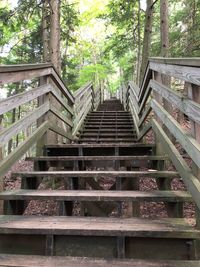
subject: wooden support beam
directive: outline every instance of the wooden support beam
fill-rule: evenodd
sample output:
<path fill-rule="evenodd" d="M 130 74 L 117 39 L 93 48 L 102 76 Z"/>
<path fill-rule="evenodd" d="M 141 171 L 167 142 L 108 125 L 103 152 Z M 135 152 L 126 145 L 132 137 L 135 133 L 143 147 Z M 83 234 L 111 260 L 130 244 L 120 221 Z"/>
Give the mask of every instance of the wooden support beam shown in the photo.
<path fill-rule="evenodd" d="M 176 65 L 169 64 L 156 62 L 150 61 L 149 64 L 151 70 L 158 72 L 162 74 L 170 76 L 196 85 L 200 85 L 200 79 L 199 66 L 197 67 L 192 66 Z"/>
<path fill-rule="evenodd" d="M 0 101 L 0 115 L 1 115 L 9 111 L 33 100 L 51 91 L 52 90 L 52 86 L 48 84 L 45 85 L 41 86 L 24 92 Z"/>
<path fill-rule="evenodd" d="M 3 176 L 17 160 L 19 160 L 26 152 L 26 151 L 30 149 L 34 143 L 36 143 L 39 138 L 46 132 L 49 127 L 49 123 L 48 122 L 44 122 L 35 132 L 22 143 L 12 152 L 3 160 L 1 161 L 0 166 L 0 177 L 4 177 Z"/>
<path fill-rule="evenodd" d="M 176 138 L 178 141 L 190 156 L 195 163 L 200 167 L 200 144 L 190 135 L 184 130 L 182 128 L 178 122 L 158 103 L 154 100 L 152 100 L 151 104 L 153 109 L 157 115 L 169 130 Z"/>
<path fill-rule="evenodd" d="M 49 104 L 47 101 L 46 103 L 36 109 L 32 112 L 30 112 L 24 117 L 18 121 L 13 124 L 9 127 L 0 132 L 0 142 L 2 145 L 6 143 L 12 138 L 20 132 L 24 130 L 28 127 L 33 123 L 35 122 L 49 110 Z"/>
<path fill-rule="evenodd" d="M 181 178 L 182 177 L 187 189 L 191 194 L 194 200 L 198 207 L 199 209 L 200 207 L 200 197 L 199 199 L 200 191 L 200 182 L 197 177 L 193 175 L 191 170 L 176 148 L 173 144 L 169 139 L 161 127 L 156 120 L 152 119 L 152 125 L 153 129 L 162 143 L 163 146 L 165 150 L 168 154 L 174 165 L 180 174 Z"/>
<path fill-rule="evenodd" d="M 185 97 L 179 93 L 169 88 L 164 85 L 153 80 L 150 81 L 150 86 L 152 87 L 153 91 L 157 92 L 159 94 L 163 97 L 168 101 L 173 104 L 178 108 L 191 119 L 198 123 L 200 123 L 200 104 L 196 102 L 195 103 L 195 98 L 193 101 Z"/>

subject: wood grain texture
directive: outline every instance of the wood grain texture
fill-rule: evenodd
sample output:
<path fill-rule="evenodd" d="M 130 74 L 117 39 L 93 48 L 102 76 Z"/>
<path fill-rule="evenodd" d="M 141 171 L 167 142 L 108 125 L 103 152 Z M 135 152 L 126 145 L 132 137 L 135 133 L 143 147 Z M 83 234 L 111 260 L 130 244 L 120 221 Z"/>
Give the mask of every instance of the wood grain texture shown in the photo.
<path fill-rule="evenodd" d="M 197 177 L 193 175 L 191 170 L 188 166 L 186 162 L 182 157 L 176 148 L 169 139 L 165 133 L 156 120 L 152 119 L 152 126 L 160 141 L 161 141 L 166 153 L 168 154 L 174 165 L 181 176 L 186 186 L 188 191 L 189 191 L 198 207 L 199 209 L 200 207 L 200 197 L 199 199 L 200 191 L 200 182 Z"/>
<path fill-rule="evenodd" d="M 30 255 L 32 256 L 24 255 L 20 255 L 0 254 L 0 266 L 3 267 L 81 267 L 122 267 L 200 267 L 200 261 L 191 261 L 193 260 L 183 261 L 178 260 L 176 261 L 164 261 L 140 260 L 124 259 L 126 260 L 114 259 L 100 259 L 73 257 L 64 257 L 56 256 L 52 257 L 46 256 L 38 256 Z"/>
<path fill-rule="evenodd" d="M 194 67 L 178 65 L 167 64 L 155 62 L 151 62 L 151 60 L 149 64 L 151 70 L 176 78 L 177 78 L 184 81 L 189 82 L 196 85 L 200 85 L 200 76 L 199 67 Z"/>
<path fill-rule="evenodd" d="M 106 260 L 86 258 L 79 258 L 57 257 L 53 257 L 31 256 L 22 256 L 0 255 L 1 262 L 2 262 L 0 266 L 5 267 L 14 267 L 16 263 L 18 267 L 34 267 L 36 266 L 41 267 L 45 267 L 49 266 L 54 267 L 80 267 L 78 266 L 87 267 L 117 267 L 170 267 L 200 267 L 199 261 L 162 261 L 128 260 Z"/>
<path fill-rule="evenodd" d="M 24 104 L 37 98 L 51 91 L 52 87 L 49 83 L 48 85 L 44 85 L 24 92 L 0 101 L 0 115 L 5 113 Z"/>
<path fill-rule="evenodd" d="M 36 143 L 39 138 L 46 132 L 49 127 L 49 123 L 48 122 L 44 122 L 35 132 L 22 143 L 12 152 L 3 160 L 1 161 L 0 166 L 0 177 L 4 177 L 3 176 L 10 168 L 13 164 L 23 156 L 32 145 Z"/>
<path fill-rule="evenodd" d="M 157 115 L 169 130 L 176 138 L 181 145 L 186 151 L 195 163 L 200 167 L 200 145 L 194 137 L 193 137 L 184 130 L 181 126 L 165 109 L 158 103 L 154 100 L 153 99 L 151 103 L 153 109 Z"/>
<path fill-rule="evenodd" d="M 19 133 L 19 132 L 24 130 L 33 123 L 35 122 L 42 116 L 47 112 L 49 111 L 49 103 L 47 102 L 36 109 L 32 112 L 30 112 L 24 117 L 18 121 L 13 124 L 9 127 L 0 132 L 0 143 L 3 144 L 7 143 L 11 138 Z"/>
<path fill-rule="evenodd" d="M 96 190 L 26 190 L 20 189 L 18 190 L 12 190 L 0 192 L 0 200 L 44 200 L 67 201 L 125 201 L 138 201 L 145 202 L 143 201 L 154 202 L 160 202 L 164 201 L 173 202 L 181 202 L 192 201 L 192 197 L 189 193 L 182 191 L 153 191 L 149 192 L 133 191 L 108 191 L 102 190 L 104 191 Z"/>
<path fill-rule="evenodd" d="M 147 155 L 143 156 L 143 155 L 141 156 L 49 156 L 31 157 L 27 157 L 26 160 L 29 161 L 75 161 L 73 160 L 82 161 L 88 161 L 86 160 L 93 161 L 111 161 L 115 160 L 130 161 L 140 161 L 138 160 L 145 161 L 151 161 L 166 160 L 169 158 L 166 156 L 145 156 Z"/>
<path fill-rule="evenodd" d="M 195 100 L 193 101 L 187 98 L 186 98 L 179 93 L 157 82 L 153 80 L 150 81 L 150 87 L 151 85 L 152 89 L 158 93 L 167 100 L 178 108 L 191 119 L 196 122 L 200 123 L 200 104 L 196 103 Z"/>
<path fill-rule="evenodd" d="M 121 219 L 119 218 L 81 217 L 77 220 L 77 217 L 70 217 L 56 216 L 52 217 L 46 216 L 12 216 L 0 215 L 0 234 L 6 234 L 40 234 L 66 235 L 89 236 L 120 236 L 141 237 L 166 238 L 200 238 L 200 231 L 195 229 L 191 226 L 183 219 L 155 219 L 156 220 L 133 218 L 129 219 L 125 218 Z"/>
<path fill-rule="evenodd" d="M 114 177 L 119 177 L 130 178 L 134 179 L 134 177 L 152 177 L 156 178 L 159 177 L 159 178 L 164 177 L 174 178 L 175 177 L 179 177 L 178 173 L 173 171 L 159 171 L 154 170 L 150 171 L 45 171 L 39 171 L 19 172 L 13 172 L 12 175 L 14 177 L 19 177 L 17 176 L 24 177 L 54 177 L 66 178 L 69 177 L 83 177 L 87 178 L 88 177 L 99 178 L 103 176 Z"/>

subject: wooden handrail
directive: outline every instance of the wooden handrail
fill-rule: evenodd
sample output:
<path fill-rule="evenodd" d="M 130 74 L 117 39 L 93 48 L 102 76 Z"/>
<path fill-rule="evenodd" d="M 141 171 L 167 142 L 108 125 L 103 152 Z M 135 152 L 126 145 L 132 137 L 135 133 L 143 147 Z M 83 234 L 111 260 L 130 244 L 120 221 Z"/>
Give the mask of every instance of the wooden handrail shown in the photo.
<path fill-rule="evenodd" d="M 52 131 L 58 135 L 67 139 L 72 140 L 72 131 L 73 123 L 72 119 L 73 113 L 74 97 L 71 92 L 67 89 L 62 80 L 54 68 L 52 64 L 46 63 L 44 64 L 29 64 L 6 66 L 0 66 L 0 84 L 6 84 L 26 81 L 30 82 L 33 78 L 35 84 L 40 84 L 42 80 L 42 86 L 33 88 L 0 101 L 0 115 L 3 116 L 12 110 L 22 106 L 23 105 L 29 105 L 30 101 L 34 101 L 33 110 L 24 115 L 24 116 L 8 127 L 1 127 L 0 136 L 0 142 L 1 146 L 5 145 L 18 134 L 33 125 L 37 129 L 6 157 L 0 162 L 0 177 L 25 153 L 30 149 L 33 144 L 40 142 L 45 145 L 50 142 L 49 138 L 45 138 L 45 135 L 49 135 L 49 131 Z M 37 102 L 39 106 L 35 106 Z M 41 142 L 42 138 L 45 142 Z M 55 124 L 55 119 L 56 121 L 56 127 Z"/>
<path fill-rule="evenodd" d="M 128 93 L 124 94 L 124 87 L 119 95 L 124 107 L 130 111 L 132 115 L 138 139 L 141 140 L 151 128 L 154 132 L 158 143 L 163 147 L 163 151 L 167 152 L 169 156 L 185 183 L 188 190 L 191 194 L 197 205 L 200 209 L 200 177 L 197 178 L 200 167 L 200 137 L 199 133 L 200 127 L 200 58 L 150 58 L 146 70 L 140 90 L 133 82 L 130 81 L 126 89 Z M 174 117 L 171 110 L 167 110 L 163 104 L 163 101 L 168 102 L 190 119 L 191 123 L 195 126 L 191 128 L 191 132 L 186 131 L 178 121 Z M 188 93 L 181 94 L 180 91 L 176 91 L 173 85 L 173 89 L 168 85 L 167 87 L 163 82 L 163 77 L 167 75 L 173 80 L 174 79 L 179 80 L 181 85 L 188 88 Z M 171 135 L 174 136 L 177 141 L 186 152 L 193 162 L 195 167 L 194 169 L 189 167 L 173 143 L 170 139 Z M 192 129 L 197 129 L 198 132 L 192 132 Z"/>
<path fill-rule="evenodd" d="M 74 93 L 75 100 L 74 109 L 74 116 L 73 125 L 74 123 L 73 132 L 73 136 L 76 136 L 77 134 L 80 130 L 84 120 L 89 112 L 97 109 L 99 104 L 102 100 L 101 99 L 101 88 L 97 88 L 96 90 L 93 89 L 93 85 L 92 82 L 88 82 L 87 84 L 83 86 Z"/>
<path fill-rule="evenodd" d="M 71 101 L 72 105 L 74 102 L 74 98 L 72 94 L 66 87 L 60 76 L 58 74 L 54 68 L 52 64 L 46 63 L 43 63 L 39 64 L 33 64 L 13 65 L 6 65 L 0 66 L 0 84 L 12 83 L 17 82 L 24 80 L 27 80 L 40 77 L 49 76 L 50 76 L 59 88 L 59 89 L 65 96 L 67 98 Z"/>

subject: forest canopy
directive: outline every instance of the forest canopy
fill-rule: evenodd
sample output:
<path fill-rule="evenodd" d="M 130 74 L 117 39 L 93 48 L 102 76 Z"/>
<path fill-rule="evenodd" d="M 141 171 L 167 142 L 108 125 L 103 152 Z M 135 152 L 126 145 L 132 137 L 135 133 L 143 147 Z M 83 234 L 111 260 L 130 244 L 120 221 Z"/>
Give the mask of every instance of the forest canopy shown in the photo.
<path fill-rule="evenodd" d="M 173 0 L 137 0 L 133 1 L 127 0 L 60 0 L 55 3 L 59 5 L 60 43 L 59 51 L 61 71 L 61 76 L 69 89 L 75 90 L 90 80 L 97 86 L 104 86 L 113 92 L 121 85 L 129 80 L 134 80 L 139 84 L 142 78 L 146 63 L 146 59 L 150 56 L 160 56 L 185 57 L 200 56 L 200 0 L 183 0 L 179 1 Z M 48 49 L 48 45 L 52 37 L 50 33 L 49 18 L 51 16 L 52 8 L 50 0 L 0 0 L 0 64 L 38 63 L 50 61 Z M 9 87 L 6 96 L 16 93 L 16 87 Z M 168 40 L 162 40 L 162 33 Z M 43 38 L 46 31 L 46 39 Z M 167 21 L 163 20 L 164 16 Z M 163 24 L 167 24 L 162 28 Z"/>

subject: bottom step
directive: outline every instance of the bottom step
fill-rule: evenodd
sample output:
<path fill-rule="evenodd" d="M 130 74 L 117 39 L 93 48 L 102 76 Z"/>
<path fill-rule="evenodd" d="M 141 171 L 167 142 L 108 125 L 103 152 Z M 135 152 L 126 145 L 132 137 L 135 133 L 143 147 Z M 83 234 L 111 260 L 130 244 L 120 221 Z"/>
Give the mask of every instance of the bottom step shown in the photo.
<path fill-rule="evenodd" d="M 9 267 L 48 267 L 106 267 L 200 267 L 200 261 L 155 261 L 133 260 L 106 260 L 94 259 L 84 258 L 62 257 L 54 257 L 38 256 L 34 256 L 14 255 L 0 254 L 0 266 Z"/>

